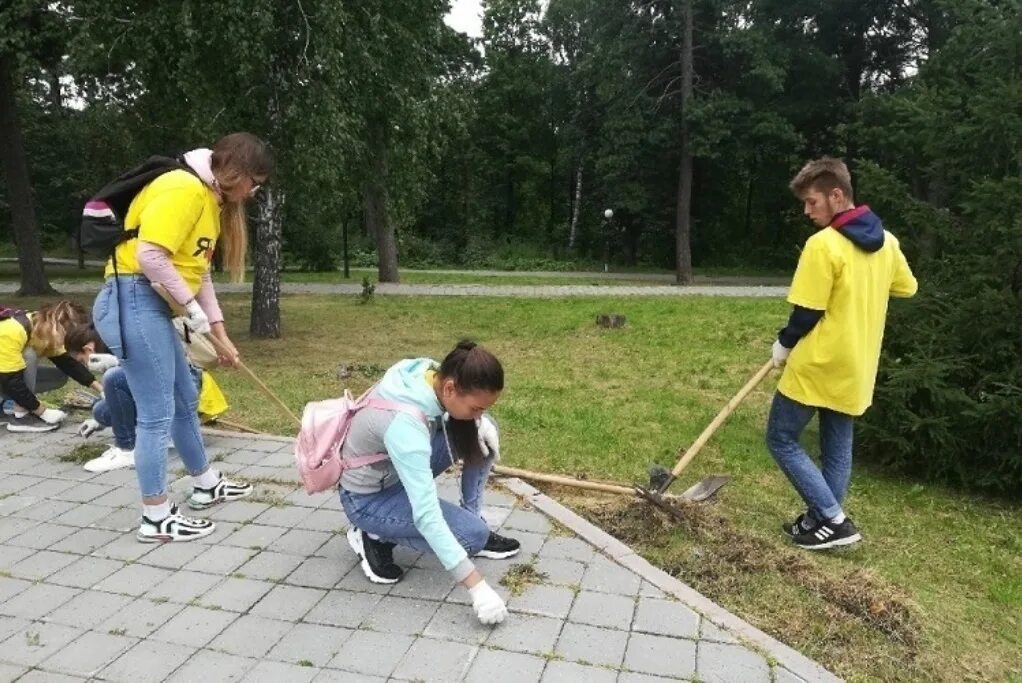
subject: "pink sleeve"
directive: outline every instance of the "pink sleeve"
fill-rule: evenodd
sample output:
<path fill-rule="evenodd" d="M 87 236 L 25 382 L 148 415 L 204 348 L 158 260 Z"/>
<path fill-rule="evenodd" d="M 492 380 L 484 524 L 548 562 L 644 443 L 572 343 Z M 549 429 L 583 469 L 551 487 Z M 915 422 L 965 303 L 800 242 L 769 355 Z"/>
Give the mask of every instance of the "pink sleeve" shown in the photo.
<path fill-rule="evenodd" d="M 219 305 L 213 285 L 210 272 L 206 271 L 202 276 L 200 288 L 195 298 L 209 319 L 210 324 L 214 324 L 219 322 L 223 322 L 224 317 Z"/>
<path fill-rule="evenodd" d="M 139 240 L 136 253 L 139 265 L 144 275 L 153 283 L 162 285 L 176 302 L 182 305 L 186 304 L 194 298 L 189 287 L 174 267 L 169 257 L 167 250 L 158 245 Z"/>

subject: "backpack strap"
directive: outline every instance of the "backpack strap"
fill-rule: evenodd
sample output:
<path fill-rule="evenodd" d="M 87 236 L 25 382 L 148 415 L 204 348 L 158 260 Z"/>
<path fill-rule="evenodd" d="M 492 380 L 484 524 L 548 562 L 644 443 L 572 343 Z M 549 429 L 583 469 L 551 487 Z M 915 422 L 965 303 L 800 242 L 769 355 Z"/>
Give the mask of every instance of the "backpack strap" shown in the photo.
<path fill-rule="evenodd" d="M 428 419 L 422 411 L 416 407 L 403 403 L 381 399 L 366 398 L 375 386 L 375 384 L 359 398 L 356 404 L 358 410 L 365 408 L 372 408 L 394 412 L 401 412 L 413 416 L 424 424 L 428 424 Z M 377 453 L 361 456 L 343 457 L 344 469 L 359 468 L 389 459 L 389 453 Z"/>

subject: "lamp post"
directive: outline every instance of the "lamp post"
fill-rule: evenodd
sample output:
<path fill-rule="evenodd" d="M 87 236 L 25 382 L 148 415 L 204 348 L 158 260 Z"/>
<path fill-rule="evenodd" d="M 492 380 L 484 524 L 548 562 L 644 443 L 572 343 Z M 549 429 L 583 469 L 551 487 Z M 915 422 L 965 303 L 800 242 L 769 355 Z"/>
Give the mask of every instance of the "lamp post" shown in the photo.
<path fill-rule="evenodd" d="M 604 272 L 609 272 L 610 243 L 612 231 L 612 220 L 614 213 L 611 208 L 607 208 L 603 213 L 605 220 L 605 238 L 604 261 Z"/>

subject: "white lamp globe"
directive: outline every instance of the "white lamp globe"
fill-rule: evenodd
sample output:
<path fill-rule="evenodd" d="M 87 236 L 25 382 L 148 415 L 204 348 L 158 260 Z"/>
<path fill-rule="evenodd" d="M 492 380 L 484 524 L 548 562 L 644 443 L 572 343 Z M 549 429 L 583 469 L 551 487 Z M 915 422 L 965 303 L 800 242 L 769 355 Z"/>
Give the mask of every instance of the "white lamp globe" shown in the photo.
<path fill-rule="evenodd" d="M 613 217 L 614 213 L 612 209 L 609 208 L 604 211 L 604 217 L 609 220 Z"/>

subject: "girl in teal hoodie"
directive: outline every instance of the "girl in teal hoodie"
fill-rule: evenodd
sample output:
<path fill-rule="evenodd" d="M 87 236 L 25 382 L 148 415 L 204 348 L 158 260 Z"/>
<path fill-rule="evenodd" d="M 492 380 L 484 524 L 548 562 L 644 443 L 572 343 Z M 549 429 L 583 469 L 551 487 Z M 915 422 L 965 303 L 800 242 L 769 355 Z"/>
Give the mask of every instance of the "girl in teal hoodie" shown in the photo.
<path fill-rule="evenodd" d="M 494 460 L 499 456 L 499 437 L 496 424 L 486 412 L 498 399 L 503 388 L 503 370 L 499 361 L 490 353 L 472 342 L 462 341 L 439 364 L 428 358 L 403 360 L 389 369 L 369 397 L 411 406 L 416 411 L 406 412 L 367 407 L 355 414 L 340 454 L 346 459 L 385 452 L 390 458 L 367 466 L 346 469 L 340 481 L 342 507 L 352 524 L 346 536 L 370 582 L 397 583 L 404 572 L 393 562 L 392 550 L 396 544 L 434 553 L 445 568 L 469 590 L 478 619 L 487 625 L 504 621 L 507 611 L 503 601 L 482 577 L 469 558 L 476 556 L 500 559 L 516 555 L 520 543 L 491 532 L 480 514 L 482 495 Z M 460 505 L 439 498 L 434 478 L 460 459 L 463 463 Z"/>

